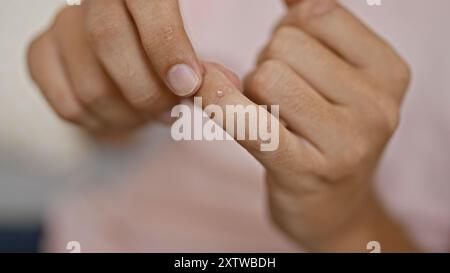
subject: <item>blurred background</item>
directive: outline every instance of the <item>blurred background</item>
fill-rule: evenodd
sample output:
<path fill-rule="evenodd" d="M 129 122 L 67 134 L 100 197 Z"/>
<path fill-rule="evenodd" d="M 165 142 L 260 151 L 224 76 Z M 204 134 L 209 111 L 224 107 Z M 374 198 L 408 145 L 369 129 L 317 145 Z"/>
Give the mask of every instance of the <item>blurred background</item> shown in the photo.
<path fill-rule="evenodd" d="M 137 141 L 127 146 L 95 144 L 79 130 L 62 121 L 55 115 L 30 78 L 27 67 L 26 58 L 27 47 L 31 40 L 49 25 L 57 11 L 67 4 L 62 0 L 1 0 L 0 28 L 2 36 L 0 46 L 0 140 L 0 251 L 35 251 L 40 239 L 44 234 L 42 226 L 50 205 L 65 196 L 65 192 L 74 192 L 79 188 L 81 181 L 110 181 L 104 176 L 115 177 L 127 168 L 129 159 L 139 160 L 139 154 L 144 154 L 152 150 L 152 145 L 139 145 Z"/>
<path fill-rule="evenodd" d="M 10 250 L 17 243 L 17 248 L 24 247 L 32 248 L 39 233 L 41 217 L 44 208 L 51 197 L 56 195 L 62 189 L 61 178 L 75 171 L 77 163 L 73 162 L 75 157 L 80 164 L 85 148 L 77 134 L 70 128 L 57 121 L 51 110 L 47 107 L 29 79 L 27 71 L 25 55 L 28 43 L 51 19 L 56 9 L 62 5 L 62 1 L 54 0 L 41 0 L 37 1 L 21 0 L 16 1 L 2 0 L 1 4 L 0 27 L 2 36 L 0 46 L 0 115 L 0 251 Z"/>
<path fill-rule="evenodd" d="M 54 196 L 58 195 L 70 178 L 82 168 L 84 158 L 88 150 L 84 138 L 75 130 L 59 121 L 36 90 L 28 75 L 25 56 L 28 43 L 36 35 L 51 21 L 57 9 L 61 8 L 65 3 L 60 0 L 41 0 L 37 1 L 23 0 L 1 0 L 0 28 L 2 36 L 0 46 L 0 125 L 0 250 L 11 249 L 15 244 L 32 247 L 37 234 L 41 232 L 40 226 L 44 209 Z"/>

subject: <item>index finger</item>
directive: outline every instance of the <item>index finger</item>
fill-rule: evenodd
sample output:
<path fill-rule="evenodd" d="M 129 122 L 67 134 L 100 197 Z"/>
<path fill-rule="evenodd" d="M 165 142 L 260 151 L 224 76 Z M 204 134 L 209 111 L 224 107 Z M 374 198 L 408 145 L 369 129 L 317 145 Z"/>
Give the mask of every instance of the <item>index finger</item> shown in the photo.
<path fill-rule="evenodd" d="M 136 24 L 143 47 L 152 65 L 156 72 L 166 84 L 176 95 L 183 96 L 187 96 L 191 95 L 197 91 L 201 85 L 202 79 L 202 68 L 187 34 L 184 27 L 179 5 L 178 0 L 149 1 L 147 0 L 126 0 L 127 6 Z"/>

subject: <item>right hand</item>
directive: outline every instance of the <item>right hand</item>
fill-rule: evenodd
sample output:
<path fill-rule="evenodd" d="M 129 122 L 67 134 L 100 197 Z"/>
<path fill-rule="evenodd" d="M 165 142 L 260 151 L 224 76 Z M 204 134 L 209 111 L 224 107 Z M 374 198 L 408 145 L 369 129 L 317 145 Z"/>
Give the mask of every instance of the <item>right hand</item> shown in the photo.
<path fill-rule="evenodd" d="M 183 97 L 193 95 L 201 85 L 203 70 L 185 31 L 177 0 L 152 1 L 142 0 L 85 0 L 81 6 L 71 6 L 62 10 L 48 29 L 31 43 L 28 54 L 29 65 L 31 74 L 51 106 L 60 117 L 95 132 L 121 131 L 134 128 L 153 118 L 158 118 L 160 114 L 167 111 Z"/>

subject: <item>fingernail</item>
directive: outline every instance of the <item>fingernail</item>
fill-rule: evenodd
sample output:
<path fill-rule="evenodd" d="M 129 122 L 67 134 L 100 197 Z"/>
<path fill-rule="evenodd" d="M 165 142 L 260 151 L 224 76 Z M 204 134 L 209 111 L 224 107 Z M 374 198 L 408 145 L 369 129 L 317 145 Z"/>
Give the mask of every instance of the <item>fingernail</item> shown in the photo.
<path fill-rule="evenodd" d="M 199 77 L 192 68 L 185 64 L 177 64 L 172 67 L 169 71 L 167 75 L 167 82 L 173 93 L 179 96 L 187 96 L 193 93 L 199 87 L 200 81 Z"/>

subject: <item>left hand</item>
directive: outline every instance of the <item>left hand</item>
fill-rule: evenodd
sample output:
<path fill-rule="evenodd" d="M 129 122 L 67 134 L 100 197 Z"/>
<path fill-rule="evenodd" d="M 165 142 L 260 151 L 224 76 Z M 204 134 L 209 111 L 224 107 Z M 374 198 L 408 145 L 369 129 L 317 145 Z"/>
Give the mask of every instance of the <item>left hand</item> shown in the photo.
<path fill-rule="evenodd" d="M 364 250 L 367 242 L 362 238 L 383 240 L 385 238 L 366 229 L 367 225 L 375 225 L 389 222 L 372 190 L 373 175 L 385 147 L 398 125 L 401 102 L 409 83 L 410 75 L 408 66 L 389 45 L 371 31 L 348 11 L 333 0 L 291 1 L 289 13 L 281 22 L 267 46 L 260 56 L 257 68 L 247 79 L 244 96 L 218 72 L 207 67 L 204 84 L 198 94 L 206 103 L 225 104 L 239 104 L 280 105 L 280 117 L 288 125 L 280 127 L 280 146 L 275 152 L 262 152 L 250 141 L 239 142 L 264 165 L 267 171 L 268 193 L 272 217 L 282 230 L 299 242 L 313 250 Z M 228 91 L 219 99 L 209 93 L 219 89 Z M 350 242 L 355 239 L 347 234 L 353 234 L 364 241 Z M 384 244 L 393 243 L 388 240 Z"/>

